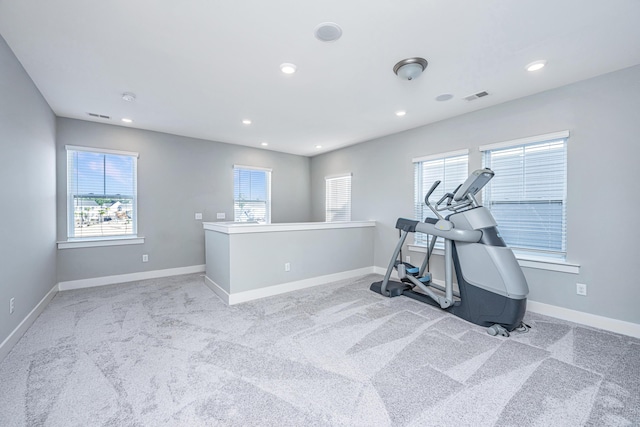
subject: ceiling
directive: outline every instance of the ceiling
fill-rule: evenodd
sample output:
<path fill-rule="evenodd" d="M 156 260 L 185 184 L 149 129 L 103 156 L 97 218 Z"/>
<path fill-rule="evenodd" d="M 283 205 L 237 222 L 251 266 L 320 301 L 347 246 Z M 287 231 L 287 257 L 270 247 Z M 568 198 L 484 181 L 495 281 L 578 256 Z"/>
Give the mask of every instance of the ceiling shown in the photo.
<path fill-rule="evenodd" d="M 326 0 L 319 2 L 292 0 L 179 0 L 113 0 L 98 2 L 82 0 L 0 0 L 0 32 L 57 115 L 309 156 L 416 127 L 640 63 L 640 0 L 554 0 Z M 430 63 L 422 76 L 411 81 L 402 80 L 392 72 L 397 61 L 414 56 L 424 57 Z M 342 38 L 333 42 L 318 41 L 313 32 L 322 22 L 336 22 L 343 30 Z M 538 72 L 526 72 L 525 66 L 535 60 L 547 60 L 547 66 Z M 280 72 L 280 63 L 295 63 L 298 71 L 290 76 Z M 490 95 L 468 102 L 462 98 L 486 90 Z M 126 91 L 136 94 L 136 100 L 128 103 L 121 98 Z M 449 101 L 437 102 L 436 96 L 447 93 L 455 95 Z M 103 114 L 111 119 L 93 118 L 88 113 Z M 132 118 L 132 124 L 122 123 L 121 118 Z M 243 118 L 253 121 L 249 126 L 242 123 Z M 394 112 L 407 111 L 401 118 Z"/>

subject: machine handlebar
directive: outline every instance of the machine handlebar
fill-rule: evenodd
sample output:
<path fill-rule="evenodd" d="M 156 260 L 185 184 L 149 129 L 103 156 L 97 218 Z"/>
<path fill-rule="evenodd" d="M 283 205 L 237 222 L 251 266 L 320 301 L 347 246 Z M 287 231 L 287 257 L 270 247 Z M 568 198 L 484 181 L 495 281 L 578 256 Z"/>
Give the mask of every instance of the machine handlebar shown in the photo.
<path fill-rule="evenodd" d="M 429 198 L 441 182 L 440 180 L 435 181 L 425 196 L 425 203 L 434 213 L 440 219 L 444 218 L 440 215 L 438 211 L 450 210 L 455 212 L 466 208 L 479 206 L 474 196 L 478 192 L 493 178 L 494 172 L 487 168 L 474 171 L 467 179 L 464 183 L 459 185 L 452 193 L 445 193 L 441 199 L 437 202 L 435 206 L 431 205 Z M 446 200 L 447 202 L 445 206 L 441 206 Z"/>
<path fill-rule="evenodd" d="M 441 199 L 436 203 L 436 207 L 437 206 L 441 205 L 444 201 L 448 199 L 447 205 L 450 205 L 452 200 L 454 196 L 453 193 L 445 193 Z"/>
<path fill-rule="evenodd" d="M 441 182 L 440 180 L 436 180 L 431 187 L 427 192 L 425 196 L 425 204 L 428 205 L 430 204 L 428 199 L 429 199 L 431 195 L 439 185 Z"/>

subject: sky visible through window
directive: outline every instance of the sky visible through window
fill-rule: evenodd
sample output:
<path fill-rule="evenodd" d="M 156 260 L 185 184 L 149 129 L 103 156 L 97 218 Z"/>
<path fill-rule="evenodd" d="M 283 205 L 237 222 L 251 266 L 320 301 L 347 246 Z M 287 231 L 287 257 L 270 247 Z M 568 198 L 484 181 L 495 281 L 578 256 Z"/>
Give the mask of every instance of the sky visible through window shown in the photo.
<path fill-rule="evenodd" d="M 74 192 L 78 195 L 104 195 L 113 196 L 117 195 L 126 196 L 131 196 L 134 191 L 132 187 L 134 170 L 134 158 L 129 156 L 112 155 L 90 152 L 76 152 L 77 159 L 74 163 L 75 167 L 73 171 L 76 187 Z"/>
<path fill-rule="evenodd" d="M 234 200 L 261 201 L 266 201 L 267 197 L 267 185 L 266 174 L 264 171 L 252 170 L 236 169 L 234 175 Z"/>

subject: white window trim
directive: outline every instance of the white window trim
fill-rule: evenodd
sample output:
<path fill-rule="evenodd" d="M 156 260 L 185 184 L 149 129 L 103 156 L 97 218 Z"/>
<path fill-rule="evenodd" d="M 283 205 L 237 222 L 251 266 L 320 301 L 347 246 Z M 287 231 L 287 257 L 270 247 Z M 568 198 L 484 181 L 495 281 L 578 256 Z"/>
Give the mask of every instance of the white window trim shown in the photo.
<path fill-rule="evenodd" d="M 522 267 L 543 270 L 574 274 L 580 274 L 580 264 L 559 260 L 542 259 L 522 254 L 514 254 L 521 268 Z M 411 244 L 408 247 L 409 251 L 426 254 L 428 249 L 427 246 Z M 435 255 L 444 255 L 444 251 L 436 248 L 433 253 Z"/>
<path fill-rule="evenodd" d="M 463 149 L 442 153 L 430 155 L 418 157 L 412 159 L 412 163 L 416 163 L 434 160 L 440 160 L 444 158 L 453 157 L 464 155 L 469 155 L 469 149 Z"/>
<path fill-rule="evenodd" d="M 354 175 L 351 173 L 345 173 L 341 174 L 337 174 L 325 176 L 325 180 L 335 179 L 340 178 L 347 177 L 351 177 Z"/>
<path fill-rule="evenodd" d="M 93 247 L 111 246 L 115 246 L 135 244 L 144 244 L 144 237 L 137 234 L 138 223 L 137 214 L 137 187 L 135 201 L 136 206 L 134 212 L 136 234 L 121 236 L 93 237 L 80 238 L 72 237 L 68 237 L 66 241 L 57 241 L 57 249 L 67 249 Z M 139 159 L 139 153 L 129 151 L 70 145 L 65 145 L 65 151 L 74 151 L 91 152 L 129 156 Z M 67 211 L 67 236 L 69 233 L 69 212 Z M 68 177 L 66 185 L 67 187 L 67 199 L 69 193 L 68 186 Z M 68 200 L 66 201 L 67 210 L 70 208 Z M 136 175 L 136 188 L 138 179 Z M 137 172 L 137 164 L 136 166 L 136 174 Z M 68 176 L 68 169 L 66 175 Z M 68 162 L 66 166 L 68 168 Z"/>
<path fill-rule="evenodd" d="M 127 245 L 144 244 L 144 237 L 140 236 L 127 236 L 118 238 L 114 237 L 98 238 L 73 239 L 57 242 L 57 249 L 69 249 L 95 247 L 116 246 Z"/>
<path fill-rule="evenodd" d="M 235 164 L 234 163 L 233 168 L 234 169 L 253 170 L 259 171 L 272 172 L 272 168 L 268 168 L 255 166 L 251 166 Z"/>
<path fill-rule="evenodd" d="M 328 209 L 327 202 L 327 183 L 330 181 L 348 177 L 352 178 L 353 174 L 350 172 L 348 173 L 336 174 L 325 176 L 325 222 L 332 222 L 330 223 L 339 222 L 345 222 L 343 221 L 326 221 L 327 215 L 327 207 Z M 351 221 L 352 217 L 351 195 L 351 179 L 349 182 L 349 191 L 350 195 L 349 200 L 349 218 L 347 222 Z"/>
<path fill-rule="evenodd" d="M 129 156 L 139 158 L 139 153 L 135 152 L 125 151 L 120 150 L 106 149 L 91 147 L 74 146 L 70 145 L 65 145 L 65 151 L 76 151 L 93 152 L 107 154 L 112 154 Z"/>
<path fill-rule="evenodd" d="M 517 253 L 514 249 L 514 254 L 519 261 L 520 265 L 527 267 L 566 272 L 575 274 L 579 274 L 579 264 L 570 263 L 565 260 L 556 260 L 552 258 L 537 257 L 529 253 Z M 570 135 L 570 130 L 563 130 L 544 134 L 521 138 L 513 140 L 505 141 L 479 146 L 479 151 L 483 152 L 521 146 L 529 144 L 542 143 L 555 140 L 564 139 L 566 144 Z M 552 267 L 557 265 L 563 265 L 567 266 L 565 271 L 565 267 Z M 563 255 L 567 256 L 566 250 Z M 546 266 L 550 268 L 542 268 Z"/>
<path fill-rule="evenodd" d="M 548 141 L 559 139 L 565 139 L 569 138 L 570 134 L 570 130 L 561 131 L 545 134 L 506 141 L 483 145 L 479 147 L 479 151 L 481 152 L 516 146 L 524 145 L 532 143 L 541 143 Z"/>
<path fill-rule="evenodd" d="M 266 206 L 268 219 L 267 223 L 271 225 L 272 219 L 272 212 L 271 208 L 272 204 L 272 191 L 271 187 L 272 179 L 271 175 L 273 171 L 272 168 L 267 168 L 265 167 L 234 164 L 232 168 L 235 172 L 236 169 L 246 170 L 261 171 L 269 173 L 269 185 L 267 191 L 267 195 Z M 236 222 L 235 215 L 235 201 L 236 203 L 235 194 L 235 189 L 234 187 L 233 204 L 234 212 L 234 216 L 233 223 L 240 223 L 242 222 Z"/>

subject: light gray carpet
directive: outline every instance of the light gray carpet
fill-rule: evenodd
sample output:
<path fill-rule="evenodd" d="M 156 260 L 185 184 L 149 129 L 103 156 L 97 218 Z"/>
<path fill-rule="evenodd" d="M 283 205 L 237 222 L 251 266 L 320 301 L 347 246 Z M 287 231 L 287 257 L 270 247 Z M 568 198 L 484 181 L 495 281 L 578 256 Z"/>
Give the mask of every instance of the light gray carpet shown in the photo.
<path fill-rule="evenodd" d="M 0 365 L 0 426 L 156 426 L 161 425 L 288 426 L 620 426 L 640 424 L 640 340 L 532 314 L 525 316 L 533 330 L 507 338 L 489 336 L 484 329 L 404 297 L 388 299 L 367 290 L 370 283 L 381 278 L 375 274 L 227 308 L 208 288 L 198 274 L 59 293 Z"/>

